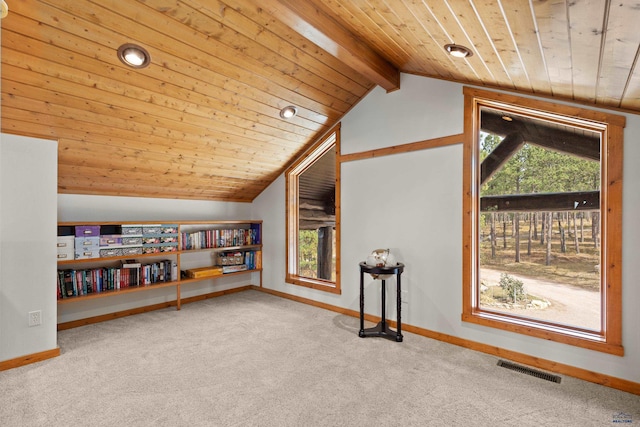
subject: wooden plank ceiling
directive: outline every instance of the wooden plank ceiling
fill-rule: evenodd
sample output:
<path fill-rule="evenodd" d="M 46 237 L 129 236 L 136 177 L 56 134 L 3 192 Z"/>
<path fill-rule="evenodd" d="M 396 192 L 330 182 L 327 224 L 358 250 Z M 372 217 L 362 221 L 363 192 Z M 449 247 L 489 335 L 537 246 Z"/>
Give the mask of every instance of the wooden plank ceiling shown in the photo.
<path fill-rule="evenodd" d="M 487 0 L 261 0 L 8 0 L 9 15 L 2 20 L 2 131 L 59 140 L 59 193 L 179 198 L 231 201 L 251 201 L 283 171 L 287 165 L 323 134 L 377 84 L 389 91 L 397 89 L 401 72 L 626 110 L 640 113 L 640 71 L 637 66 L 640 42 L 640 10 L 633 2 L 600 0 L 499 1 Z M 127 68 L 116 58 L 116 51 L 123 43 L 136 43 L 149 50 L 151 65 L 142 69 Z M 450 57 L 442 47 L 449 42 L 468 46 L 475 54 L 464 59 Z M 298 107 L 298 116 L 288 120 L 280 119 L 279 110 L 289 104 Z"/>

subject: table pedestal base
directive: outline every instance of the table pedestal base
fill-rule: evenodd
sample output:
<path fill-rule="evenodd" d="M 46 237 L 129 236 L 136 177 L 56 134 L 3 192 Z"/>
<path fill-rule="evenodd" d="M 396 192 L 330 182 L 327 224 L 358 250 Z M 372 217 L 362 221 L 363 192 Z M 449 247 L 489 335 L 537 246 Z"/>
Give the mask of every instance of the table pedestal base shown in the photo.
<path fill-rule="evenodd" d="M 359 337 L 381 337 L 389 339 L 398 342 L 402 342 L 403 338 L 402 334 L 389 328 L 388 323 L 380 321 L 375 327 L 359 330 Z"/>

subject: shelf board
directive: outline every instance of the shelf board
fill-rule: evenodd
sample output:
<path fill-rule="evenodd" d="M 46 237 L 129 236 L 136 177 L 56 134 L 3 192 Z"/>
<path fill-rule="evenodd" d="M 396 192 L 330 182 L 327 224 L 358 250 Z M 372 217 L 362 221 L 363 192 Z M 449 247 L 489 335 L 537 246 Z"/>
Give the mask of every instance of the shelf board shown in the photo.
<path fill-rule="evenodd" d="M 148 258 L 153 257 L 157 258 L 162 257 L 167 257 L 177 255 L 180 251 L 175 251 L 171 252 L 167 252 L 148 254 L 126 255 L 122 256 L 108 257 L 98 258 L 78 259 L 70 260 L 58 261 L 58 265 L 71 265 L 85 263 L 101 263 L 111 261 L 115 261 L 129 259 Z"/>
<path fill-rule="evenodd" d="M 70 265 L 88 263 L 115 261 L 126 259 L 132 259 L 157 257 L 167 257 L 176 255 L 200 252 L 205 251 L 222 252 L 226 251 L 249 250 L 260 250 L 262 246 L 260 243 L 255 245 L 238 246 L 224 247 L 208 248 L 184 250 L 169 252 L 146 254 L 128 255 L 111 257 L 80 259 L 57 261 L 57 265 Z"/>
<path fill-rule="evenodd" d="M 216 225 L 239 225 L 262 224 L 264 220 L 182 220 L 174 222 L 182 225 L 203 225 L 207 226 Z"/>
<path fill-rule="evenodd" d="M 214 247 L 210 248 L 192 249 L 178 251 L 182 254 L 185 254 L 204 251 L 209 251 L 222 252 L 227 251 L 248 250 L 252 250 L 261 249 L 262 245 L 260 244 L 253 245 L 232 246 L 224 247 Z"/>
<path fill-rule="evenodd" d="M 100 292 L 83 295 L 64 298 L 57 300 L 58 304 L 62 304 L 93 299 L 106 297 L 125 294 L 136 292 L 147 291 L 152 289 L 156 289 L 180 285 L 181 281 L 174 281 L 172 282 L 164 282 L 147 285 L 143 285 L 135 287 L 131 287 L 115 290 L 108 290 Z"/>
<path fill-rule="evenodd" d="M 252 270 L 247 270 L 229 273 L 225 273 L 207 277 L 195 278 L 186 278 L 180 280 L 180 284 L 187 284 L 206 280 L 213 279 L 218 279 L 224 277 L 252 273 L 257 272 L 261 272 L 263 269 L 250 269 Z"/>

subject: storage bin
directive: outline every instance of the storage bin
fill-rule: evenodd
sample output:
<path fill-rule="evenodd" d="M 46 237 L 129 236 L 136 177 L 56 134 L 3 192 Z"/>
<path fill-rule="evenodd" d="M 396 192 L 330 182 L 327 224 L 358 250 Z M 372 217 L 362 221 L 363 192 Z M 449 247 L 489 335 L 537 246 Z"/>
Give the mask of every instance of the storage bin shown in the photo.
<path fill-rule="evenodd" d="M 161 233 L 164 234 L 177 234 L 178 232 L 178 226 L 174 224 L 169 224 L 171 225 L 162 225 L 161 228 Z"/>
<path fill-rule="evenodd" d="M 75 236 L 75 226 L 65 225 L 63 226 L 58 226 L 57 228 L 58 230 L 57 235 L 62 237 L 63 236 Z"/>
<path fill-rule="evenodd" d="M 71 260 L 75 259 L 75 255 L 74 248 L 71 248 L 63 250 L 58 249 L 57 255 L 57 259 L 58 261 Z"/>
<path fill-rule="evenodd" d="M 146 236 L 146 235 L 142 237 L 142 241 L 143 245 L 148 245 L 159 244 L 160 242 L 160 236 Z"/>
<path fill-rule="evenodd" d="M 151 225 L 143 225 L 142 230 L 143 235 L 171 234 L 177 234 L 178 230 L 178 226 L 175 224 L 155 224 Z"/>
<path fill-rule="evenodd" d="M 178 249 L 177 244 L 147 244 L 142 246 L 142 250 L 143 254 L 161 253 L 172 252 L 176 252 Z"/>
<path fill-rule="evenodd" d="M 75 257 L 75 237 L 72 235 L 67 235 L 63 236 L 57 236 L 57 260 L 73 260 Z"/>
<path fill-rule="evenodd" d="M 125 246 L 129 246 L 142 245 L 143 241 L 142 242 L 142 237 L 130 237 L 122 235 L 122 245 Z"/>
<path fill-rule="evenodd" d="M 135 255 L 139 255 L 143 253 L 142 250 L 142 246 L 137 246 L 139 247 L 124 247 L 120 250 L 122 250 L 122 255 L 124 256 Z"/>
<path fill-rule="evenodd" d="M 178 235 L 176 234 L 167 234 L 160 236 L 160 243 L 178 243 Z"/>
<path fill-rule="evenodd" d="M 122 246 L 122 236 L 120 235 L 101 235 L 99 244 L 101 247 L 108 246 Z"/>
<path fill-rule="evenodd" d="M 58 251 L 62 251 L 70 249 L 73 251 L 75 241 L 75 237 L 72 235 L 66 235 L 64 236 L 58 236 L 57 239 L 57 245 Z"/>
<path fill-rule="evenodd" d="M 93 237 L 75 237 L 75 247 L 78 251 L 82 251 L 86 249 L 91 250 L 97 250 L 100 245 L 100 238 L 97 236 Z"/>
<path fill-rule="evenodd" d="M 100 226 L 98 225 L 93 226 L 93 225 L 89 226 L 83 225 L 77 225 L 79 226 L 75 226 L 75 236 L 78 237 L 82 237 L 93 236 L 98 237 L 100 234 Z"/>
<path fill-rule="evenodd" d="M 100 228 L 100 234 L 101 236 L 114 235 L 120 235 L 122 232 L 122 226 L 120 225 L 101 225 Z"/>
<path fill-rule="evenodd" d="M 178 234 L 159 234 L 149 235 L 145 234 L 142 238 L 142 243 L 147 245 L 152 244 L 167 244 L 171 243 L 176 244 L 178 243 Z"/>
<path fill-rule="evenodd" d="M 122 225 L 121 228 L 121 234 L 124 236 L 131 236 L 135 235 L 139 236 L 142 235 L 142 225 Z"/>
<path fill-rule="evenodd" d="M 179 249 L 178 248 L 177 244 L 161 244 L 160 247 L 161 252 L 175 252 Z"/>
<path fill-rule="evenodd" d="M 109 248 L 105 249 L 100 249 L 99 252 L 99 256 L 102 258 L 119 256 L 123 256 L 123 252 L 121 248 Z"/>
<path fill-rule="evenodd" d="M 84 259 L 99 258 L 100 256 L 100 251 L 97 249 L 90 249 L 76 248 L 75 251 L 75 259 Z"/>
<path fill-rule="evenodd" d="M 142 227 L 142 232 L 143 236 L 150 235 L 154 235 L 161 234 L 161 225 L 146 225 Z"/>

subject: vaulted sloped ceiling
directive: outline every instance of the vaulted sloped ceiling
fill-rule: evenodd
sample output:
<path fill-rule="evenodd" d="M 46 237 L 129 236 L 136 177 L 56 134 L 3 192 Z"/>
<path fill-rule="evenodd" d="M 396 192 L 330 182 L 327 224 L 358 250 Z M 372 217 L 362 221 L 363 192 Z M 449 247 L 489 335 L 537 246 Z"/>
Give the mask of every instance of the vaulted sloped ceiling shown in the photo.
<path fill-rule="evenodd" d="M 398 88 L 400 72 L 608 107 L 640 113 L 639 30 L 640 10 L 634 2 L 598 0 L 571 1 L 377 0 L 8 0 L 9 14 L 2 22 L 2 131 L 59 140 L 59 192 L 68 193 L 240 201 L 251 201 L 285 169 L 306 147 L 325 133 L 377 84 L 389 92 Z M 142 69 L 127 68 L 115 57 L 119 45 L 136 42 L 151 53 L 151 65 Z M 449 42 L 468 46 L 475 54 L 464 59 L 450 57 L 442 47 Z M 298 107 L 298 116 L 285 121 L 278 111 L 289 104 Z"/>

